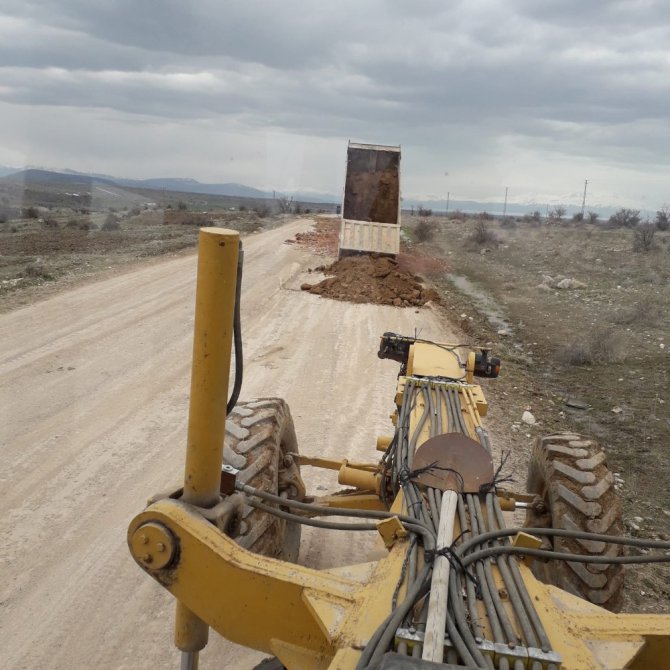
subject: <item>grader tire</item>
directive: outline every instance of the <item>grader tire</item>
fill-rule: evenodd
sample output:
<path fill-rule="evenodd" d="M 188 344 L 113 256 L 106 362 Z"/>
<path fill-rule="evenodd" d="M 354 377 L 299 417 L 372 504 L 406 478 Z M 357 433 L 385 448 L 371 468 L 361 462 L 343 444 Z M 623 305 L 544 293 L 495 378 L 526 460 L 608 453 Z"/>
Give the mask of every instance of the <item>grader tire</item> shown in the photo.
<path fill-rule="evenodd" d="M 621 502 L 615 490 L 613 477 L 607 466 L 603 447 L 592 439 L 572 433 L 559 433 L 536 439 L 531 456 L 528 470 L 527 491 L 536 494 L 543 500 L 545 509 L 542 515 L 528 508 L 525 525 L 529 527 L 543 527 L 571 530 L 579 530 L 615 536 L 623 534 L 622 511 Z M 619 564 L 597 564 L 543 560 L 535 559 L 532 569 L 537 578 L 614 612 L 620 611 L 623 602 L 624 566 Z M 601 556 L 614 557 L 622 555 L 622 546 L 613 543 L 555 537 L 549 539 L 549 549 L 587 556 Z"/>
<path fill-rule="evenodd" d="M 263 491 L 297 500 L 305 496 L 298 465 L 289 454 L 298 452 L 294 427 L 288 406 L 283 399 L 275 398 L 264 398 L 256 400 L 238 403 L 226 420 L 226 432 L 224 444 L 224 463 L 238 469 L 237 481 L 244 483 Z M 232 535 L 241 546 L 255 553 L 292 562 L 297 562 L 300 543 L 301 525 L 281 519 L 269 513 L 246 505 Z"/>

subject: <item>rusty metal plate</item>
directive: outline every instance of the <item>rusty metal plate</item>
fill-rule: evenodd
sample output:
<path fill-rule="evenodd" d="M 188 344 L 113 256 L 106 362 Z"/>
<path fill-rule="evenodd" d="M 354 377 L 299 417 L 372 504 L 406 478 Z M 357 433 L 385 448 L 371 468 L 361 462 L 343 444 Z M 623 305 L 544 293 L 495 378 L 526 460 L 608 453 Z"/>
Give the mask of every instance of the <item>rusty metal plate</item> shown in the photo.
<path fill-rule="evenodd" d="M 495 474 L 491 454 L 478 442 L 461 433 L 446 433 L 428 439 L 415 452 L 412 467 L 414 471 L 435 464 L 434 469 L 418 474 L 413 480 L 418 484 L 442 490 L 450 490 L 467 493 L 478 493 L 481 485 L 491 483 Z"/>

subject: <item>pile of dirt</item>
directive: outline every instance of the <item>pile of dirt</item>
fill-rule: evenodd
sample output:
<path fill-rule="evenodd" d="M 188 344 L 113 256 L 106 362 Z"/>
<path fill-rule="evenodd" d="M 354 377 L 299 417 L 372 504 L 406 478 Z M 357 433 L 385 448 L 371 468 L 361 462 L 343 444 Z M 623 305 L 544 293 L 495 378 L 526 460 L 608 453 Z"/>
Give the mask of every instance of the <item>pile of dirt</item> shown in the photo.
<path fill-rule="evenodd" d="M 331 276 L 316 284 L 303 284 L 300 289 L 325 297 L 357 303 L 370 303 L 403 307 L 420 306 L 430 301 L 437 302 L 440 298 L 434 289 L 423 287 L 418 276 L 400 269 L 396 260 L 386 257 L 366 255 L 343 258 L 327 267 L 321 266 L 314 270 Z"/>
<path fill-rule="evenodd" d="M 332 256 L 337 255 L 338 251 L 339 237 L 339 230 L 340 220 L 336 219 L 326 220 L 317 218 L 316 227 L 312 230 L 296 234 L 294 239 L 286 240 L 285 243 L 290 244 L 296 244 L 307 248 L 315 254 L 325 256 Z"/>

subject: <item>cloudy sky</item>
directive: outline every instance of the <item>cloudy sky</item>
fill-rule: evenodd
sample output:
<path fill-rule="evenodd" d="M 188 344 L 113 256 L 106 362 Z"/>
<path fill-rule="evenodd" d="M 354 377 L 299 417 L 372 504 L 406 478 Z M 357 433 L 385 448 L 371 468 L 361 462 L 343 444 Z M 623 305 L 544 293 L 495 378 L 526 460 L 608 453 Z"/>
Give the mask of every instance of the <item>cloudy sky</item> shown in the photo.
<path fill-rule="evenodd" d="M 589 202 L 653 209 L 670 200 L 670 4 L 665 0 L 391 0 L 283 1 L 231 0 L 61 0 L 56 1 L 0 0 L 0 165 L 68 168 L 136 178 L 164 176 L 192 177 L 207 182 L 235 181 L 262 188 L 305 189 L 337 193 L 341 188 L 347 139 L 403 146 L 403 195 L 418 198 L 444 197 L 449 190 L 453 199 L 501 200 L 508 185 L 511 202 L 579 203 L 585 179 L 589 180 Z"/>

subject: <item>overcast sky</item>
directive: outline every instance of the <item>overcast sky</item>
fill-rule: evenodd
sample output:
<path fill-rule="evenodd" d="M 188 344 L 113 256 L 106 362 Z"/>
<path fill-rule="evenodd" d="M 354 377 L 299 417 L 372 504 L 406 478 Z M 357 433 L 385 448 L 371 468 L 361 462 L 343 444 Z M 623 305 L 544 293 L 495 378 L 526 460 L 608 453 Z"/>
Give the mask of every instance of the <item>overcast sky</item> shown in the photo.
<path fill-rule="evenodd" d="M 402 145 L 402 184 L 404 197 L 444 197 L 449 190 L 453 199 L 501 200 L 508 185 L 511 202 L 579 203 L 585 179 L 589 179 L 588 203 L 653 209 L 670 200 L 670 3 L 666 0 L 466 0 L 306 1 L 62 0 L 54 1 L 0 0 L 0 164 L 15 166 L 32 165 L 100 172 L 125 177 L 189 176 L 205 182 L 234 181 L 274 190 L 305 189 L 337 193 L 342 185 L 347 140 Z"/>

